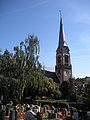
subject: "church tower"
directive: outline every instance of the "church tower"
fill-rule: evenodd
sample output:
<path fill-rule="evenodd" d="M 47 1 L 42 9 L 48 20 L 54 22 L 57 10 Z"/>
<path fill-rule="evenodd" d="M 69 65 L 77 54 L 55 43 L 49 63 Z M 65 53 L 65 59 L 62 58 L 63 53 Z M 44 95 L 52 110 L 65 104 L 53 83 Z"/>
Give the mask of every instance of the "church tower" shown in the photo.
<path fill-rule="evenodd" d="M 70 51 L 65 39 L 64 28 L 63 29 L 62 17 L 60 17 L 60 25 L 59 40 L 58 47 L 56 51 L 56 62 L 55 71 L 58 78 L 60 82 L 60 84 L 64 81 L 69 81 L 69 80 L 72 76 L 72 68 L 70 60 L 70 55 L 69 51 Z"/>

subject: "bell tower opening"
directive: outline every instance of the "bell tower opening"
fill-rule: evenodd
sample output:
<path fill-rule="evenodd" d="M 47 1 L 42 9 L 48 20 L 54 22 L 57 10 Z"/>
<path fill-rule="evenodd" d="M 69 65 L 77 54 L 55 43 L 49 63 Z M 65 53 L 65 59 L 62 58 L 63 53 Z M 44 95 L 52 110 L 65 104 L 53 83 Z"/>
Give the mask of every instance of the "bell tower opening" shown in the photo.
<path fill-rule="evenodd" d="M 58 56 L 58 65 L 61 65 L 61 56 Z"/>

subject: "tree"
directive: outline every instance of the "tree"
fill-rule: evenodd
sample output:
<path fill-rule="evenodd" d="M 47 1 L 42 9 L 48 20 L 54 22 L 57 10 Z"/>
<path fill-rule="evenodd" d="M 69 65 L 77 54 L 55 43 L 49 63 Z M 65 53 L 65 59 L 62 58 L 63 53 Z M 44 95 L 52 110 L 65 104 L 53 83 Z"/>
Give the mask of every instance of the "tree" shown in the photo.
<path fill-rule="evenodd" d="M 61 93 L 59 89 L 59 86 L 50 78 L 44 77 L 42 85 L 43 89 L 42 87 L 42 95 L 44 95 L 48 97 L 49 98 L 59 99 L 61 97 Z"/>
<path fill-rule="evenodd" d="M 87 102 L 88 110 L 90 110 L 90 83 L 89 81 L 86 89 L 87 95 Z"/>
<path fill-rule="evenodd" d="M 0 95 L 3 95 L 5 103 L 6 102 L 8 102 L 12 100 L 13 101 L 18 100 L 19 96 L 17 88 L 17 84 L 18 84 L 16 79 L 12 78 L 4 77 L 2 74 L 0 77 Z"/>
<path fill-rule="evenodd" d="M 16 88 L 12 87 L 13 88 L 10 88 L 11 86 L 9 88 L 13 90 L 14 92 L 16 89 L 16 93 L 21 97 L 17 99 L 20 99 L 20 101 L 23 96 L 24 89 L 28 87 L 28 84 L 31 85 L 31 89 L 33 86 L 33 90 L 35 88 L 36 90 L 37 79 L 36 79 L 38 74 L 40 73 L 41 67 L 40 69 L 39 56 L 39 42 L 37 37 L 32 35 L 28 35 L 28 37 L 29 38 L 25 39 L 25 42 L 21 42 L 19 46 L 14 47 L 14 53 L 15 51 L 14 55 L 8 52 L 10 51 L 6 50 L 5 49 L 4 54 L 1 54 L 1 51 L 0 54 L 0 74 L 3 75 L 3 76 L 8 78 L 8 80 L 6 82 L 8 85 L 8 81 L 10 80 L 13 81 L 13 82 L 10 83 L 14 83 L 14 80 L 15 78 L 17 82 L 14 85 L 16 84 Z M 6 85 L 5 85 L 7 89 L 8 87 L 9 86 Z"/>
<path fill-rule="evenodd" d="M 15 101 L 16 100 L 20 101 L 24 98 L 22 97 L 31 96 L 34 98 L 34 96 L 38 96 L 43 97 L 41 96 L 45 95 L 52 98 L 56 98 L 56 99 L 60 98 L 61 94 L 59 87 L 52 79 L 45 77 L 45 75 L 42 75 L 41 70 L 42 66 L 39 62 L 39 52 L 40 50 L 39 41 L 37 37 L 32 35 L 28 35 L 28 38 L 25 39 L 25 41 L 22 41 L 19 46 L 15 46 L 14 49 L 14 54 L 12 54 L 7 50 L 5 50 L 3 54 L 0 51 L 0 75 L 4 77 L 1 79 L 0 80 L 1 85 L 0 88 L 0 94 L 5 94 L 5 98 L 8 102 L 8 99 Z M 6 89 L 6 90 L 4 89 L 5 87 Z M 2 90 L 3 88 L 3 92 Z"/>
<path fill-rule="evenodd" d="M 19 91 L 20 95 L 20 100 L 22 96 L 23 98 L 23 93 L 25 88 L 26 88 L 26 92 L 28 91 L 28 87 L 35 88 L 35 84 L 37 83 L 36 79 L 37 71 L 38 73 L 37 68 L 38 70 L 40 65 L 39 62 L 39 42 L 37 37 L 35 35 L 35 37 L 32 35 L 28 35 L 28 37 L 29 38 L 25 39 L 25 42 L 21 42 L 20 45 L 20 47 L 16 46 L 17 47 L 14 47 L 15 54 L 14 55 L 16 62 L 17 69 L 19 76 L 17 76 L 19 80 L 18 83 L 19 81 L 19 87 L 20 87 Z"/>
<path fill-rule="evenodd" d="M 72 93 L 72 90 L 70 86 L 69 82 L 65 81 L 63 81 L 60 87 L 60 88 L 62 95 L 61 97 L 64 99 L 69 99 Z"/>

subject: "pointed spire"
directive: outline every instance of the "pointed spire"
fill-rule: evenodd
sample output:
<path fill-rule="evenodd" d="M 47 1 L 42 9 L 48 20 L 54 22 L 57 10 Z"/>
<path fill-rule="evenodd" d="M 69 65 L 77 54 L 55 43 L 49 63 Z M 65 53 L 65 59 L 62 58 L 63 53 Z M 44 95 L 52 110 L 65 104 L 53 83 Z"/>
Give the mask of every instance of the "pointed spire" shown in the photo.
<path fill-rule="evenodd" d="M 61 10 L 60 13 L 60 26 L 59 39 L 58 49 L 65 47 L 64 46 L 68 47 L 68 46 L 65 39 L 64 27 L 63 26 L 62 19 Z"/>

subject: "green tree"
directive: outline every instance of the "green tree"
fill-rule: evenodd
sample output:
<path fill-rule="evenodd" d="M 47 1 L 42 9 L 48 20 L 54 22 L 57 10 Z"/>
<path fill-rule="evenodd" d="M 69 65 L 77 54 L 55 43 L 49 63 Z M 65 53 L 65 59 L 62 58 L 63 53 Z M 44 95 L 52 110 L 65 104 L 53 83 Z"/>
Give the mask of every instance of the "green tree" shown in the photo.
<path fill-rule="evenodd" d="M 42 85 L 43 89 L 42 87 L 42 95 L 44 95 L 48 97 L 49 98 L 59 99 L 61 97 L 61 93 L 59 89 L 59 86 L 50 78 L 44 77 Z"/>
<path fill-rule="evenodd" d="M 19 101 L 23 99 L 23 97 L 30 96 L 35 97 L 33 96 L 38 96 L 42 97 L 44 95 L 52 98 L 56 98 L 56 99 L 60 98 L 61 94 L 59 87 L 52 79 L 45 77 L 45 75 L 41 73 L 42 66 L 39 62 L 39 52 L 40 50 L 39 41 L 37 37 L 32 35 L 28 35 L 28 39 L 27 37 L 24 42 L 21 42 L 19 46 L 14 47 L 14 54 L 12 54 L 7 50 L 3 51 L 5 52 L 3 53 L 2 54 L 0 50 L 0 76 L 3 76 L 3 78 L 0 78 L 0 84 L 1 82 L 0 89 L 0 94 L 4 95 L 5 93 L 5 98 L 8 102 L 8 98 L 9 99 L 14 101 L 17 100 Z"/>
<path fill-rule="evenodd" d="M 35 37 L 32 35 L 28 35 L 28 37 L 29 38 L 25 39 L 25 42 L 21 42 L 20 45 L 20 47 L 16 46 L 17 47 L 14 47 L 15 54 L 14 55 L 16 61 L 17 77 L 19 81 L 18 80 L 19 84 L 19 86 L 20 100 L 23 96 L 23 93 L 26 87 L 26 94 L 28 90 L 33 89 L 30 91 L 34 92 L 33 91 L 36 87 L 37 80 L 36 82 L 37 74 L 38 71 L 36 70 L 39 69 L 39 44 L 38 38 L 35 35 Z"/>
<path fill-rule="evenodd" d="M 40 69 L 39 58 L 39 42 L 37 37 L 32 35 L 28 35 L 28 37 L 26 40 L 25 38 L 25 42 L 21 42 L 19 46 L 14 47 L 14 53 L 15 51 L 14 55 L 9 53 L 9 52 L 7 49 L 2 55 L 0 51 L 0 74 L 3 75 L 3 76 L 8 78 L 7 82 L 6 80 L 7 85 L 8 83 L 9 80 L 14 81 L 10 83 L 12 83 L 17 86 L 16 87 L 15 89 L 13 86 L 11 89 L 11 86 L 9 87 L 12 91 L 16 91 L 17 95 L 16 98 L 20 99 L 20 101 L 23 96 L 24 89 L 27 88 L 28 84 L 30 85 L 32 86 L 30 86 L 32 90 L 36 89 L 37 81 L 36 77 L 37 78 L 38 78 L 37 76 L 40 72 L 41 67 Z M 15 78 L 17 82 L 15 84 L 14 80 Z M 9 86 L 6 85 L 5 86 L 7 89 L 8 87 Z M 20 98 L 17 97 L 18 96 L 20 96 Z M 11 79 L 14 78 L 13 80 Z"/>
<path fill-rule="evenodd" d="M 87 104 L 89 111 L 90 109 L 90 83 L 89 81 L 86 89 L 87 89 Z"/>
<path fill-rule="evenodd" d="M 69 82 L 65 81 L 63 81 L 60 87 L 60 88 L 62 95 L 61 97 L 64 99 L 69 99 L 72 93 L 72 90 L 70 86 Z"/>

